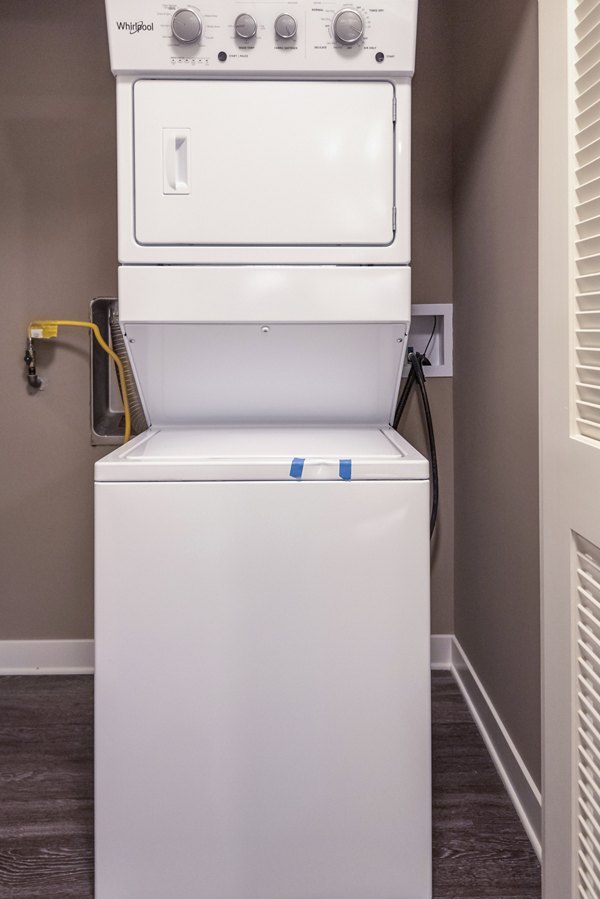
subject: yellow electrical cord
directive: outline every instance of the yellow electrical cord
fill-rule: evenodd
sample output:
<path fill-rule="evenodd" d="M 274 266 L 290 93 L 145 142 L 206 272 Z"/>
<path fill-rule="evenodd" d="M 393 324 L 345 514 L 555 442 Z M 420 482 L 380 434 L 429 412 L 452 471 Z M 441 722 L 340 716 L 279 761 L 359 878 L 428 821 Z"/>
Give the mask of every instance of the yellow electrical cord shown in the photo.
<path fill-rule="evenodd" d="M 124 443 L 128 442 L 131 435 L 131 419 L 124 370 L 122 363 L 118 356 L 103 338 L 97 325 L 91 322 L 63 320 L 36 320 L 31 322 L 28 327 L 28 337 L 46 339 L 57 337 L 59 326 L 78 327 L 86 328 L 92 332 L 99 345 L 114 361 L 117 367 L 124 409 L 125 425 Z"/>

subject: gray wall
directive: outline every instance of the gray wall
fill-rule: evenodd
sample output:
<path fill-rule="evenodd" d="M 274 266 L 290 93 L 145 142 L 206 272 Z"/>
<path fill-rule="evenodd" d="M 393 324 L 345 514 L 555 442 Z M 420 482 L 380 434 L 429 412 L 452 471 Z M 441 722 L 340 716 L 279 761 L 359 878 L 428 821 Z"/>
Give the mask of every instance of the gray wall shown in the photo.
<path fill-rule="evenodd" d="M 537 455 L 535 257 L 536 72 L 534 0 L 504 0 L 500 5 L 472 0 L 421 0 L 413 114 L 413 296 L 416 303 L 456 301 L 455 379 L 429 380 L 441 461 L 442 507 L 432 571 L 432 620 L 434 633 L 456 630 L 532 771 L 539 774 L 539 725 L 537 535 Z M 87 318 L 90 298 L 116 292 L 116 189 L 113 79 L 110 75 L 102 0 L 35 0 L 21 5 L 2 4 L 0 15 L 0 293 L 3 305 L 0 408 L 4 427 L 0 455 L 4 476 L 0 490 L 0 571 L 0 639 L 85 638 L 93 634 L 92 553 L 92 463 L 104 452 L 88 446 L 88 342 L 85 334 L 64 331 L 59 344 L 43 346 L 38 363 L 49 383 L 43 393 L 29 396 L 21 363 L 26 323 L 32 316 Z M 420 447 L 425 447 L 419 411 L 413 403 L 403 432 Z"/>
<path fill-rule="evenodd" d="M 4 388 L 0 402 L 7 437 L 0 448 L 3 471 L 11 472 L 0 491 L 0 565 L 4 576 L 0 603 L 0 639 L 84 638 L 93 636 L 92 541 L 92 463 L 104 453 L 89 446 L 88 415 L 88 340 L 84 333 L 64 330 L 57 345 L 41 345 L 38 367 L 49 383 L 40 395 L 28 395 L 21 358 L 26 324 L 31 317 L 87 318 L 89 300 L 96 295 L 114 295 L 116 288 L 116 184 L 114 110 L 114 81 L 109 68 L 103 0 L 34 0 L 24 5 L 3 5 L 0 17 L 0 233 L 3 261 L 0 278 L 4 309 L 0 374 Z M 451 196 L 451 105 L 447 75 L 449 46 L 444 5 L 434 0 L 422 0 L 419 28 L 418 73 L 414 86 L 413 203 L 414 302 L 450 301 L 452 290 Z M 442 512 L 434 552 L 432 592 L 432 622 L 435 632 L 452 632 L 453 540 L 452 381 L 444 379 L 429 382 L 440 447 L 442 486 Z M 418 407 L 408 409 L 405 432 L 419 447 L 426 448 Z M 27 53 L 23 53 L 23 34 L 27 34 Z"/>
<path fill-rule="evenodd" d="M 412 157 L 412 282 L 414 303 L 451 303 L 453 298 L 452 221 L 452 100 L 450 72 L 450 45 L 448 5 L 440 0 L 420 0 L 417 36 L 416 70 L 413 82 Z M 432 550 L 431 616 L 433 633 L 453 633 L 454 559 L 453 407 L 452 378 L 431 378 L 427 383 L 435 426 L 440 472 L 440 513 Z M 415 393 L 400 428 L 408 440 L 427 455 L 427 446 L 421 410 Z"/>
<path fill-rule="evenodd" d="M 540 631 L 538 507 L 537 242 L 537 3 L 533 0 L 505 0 L 494 4 L 477 0 L 452 0 L 454 93 L 453 170 L 453 215 L 455 334 L 454 419 L 455 433 L 455 631 L 534 778 L 540 783 Z"/>
<path fill-rule="evenodd" d="M 0 286 L 2 317 L 0 365 L 2 437 L 0 444 L 1 485 L 0 490 L 0 570 L 3 575 L 0 596 L 0 639 L 83 638 L 92 636 L 92 481 L 94 460 L 102 454 L 89 446 L 88 407 L 88 338 L 84 333 L 64 331 L 56 345 L 45 345 L 39 355 L 39 368 L 49 381 L 44 392 L 28 396 L 22 361 L 27 323 L 32 317 L 88 318 L 88 301 L 96 295 L 114 295 L 116 288 L 116 186 L 114 108 L 114 83 L 109 68 L 102 0 L 37 0 L 21 4 L 2 3 L 0 14 Z"/>

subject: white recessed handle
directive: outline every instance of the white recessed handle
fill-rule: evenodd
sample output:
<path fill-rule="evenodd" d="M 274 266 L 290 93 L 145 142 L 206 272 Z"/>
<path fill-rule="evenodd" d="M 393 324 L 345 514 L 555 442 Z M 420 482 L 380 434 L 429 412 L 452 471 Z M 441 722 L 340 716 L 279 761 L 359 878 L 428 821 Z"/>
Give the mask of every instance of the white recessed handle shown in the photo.
<path fill-rule="evenodd" d="M 190 168 L 189 159 L 190 137 L 190 129 L 163 129 L 163 194 L 190 194 Z"/>

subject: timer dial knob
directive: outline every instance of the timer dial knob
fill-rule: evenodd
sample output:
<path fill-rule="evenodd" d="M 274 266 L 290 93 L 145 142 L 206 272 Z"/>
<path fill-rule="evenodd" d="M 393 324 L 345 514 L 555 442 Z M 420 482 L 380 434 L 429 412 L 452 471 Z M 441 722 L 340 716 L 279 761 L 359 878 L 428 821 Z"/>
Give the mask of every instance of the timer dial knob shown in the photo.
<path fill-rule="evenodd" d="M 171 19 L 171 29 L 174 37 L 181 43 L 193 43 L 200 39 L 202 32 L 202 21 L 199 11 L 193 7 L 184 7 L 176 10 Z"/>
<path fill-rule="evenodd" d="M 364 22 L 362 17 L 358 11 L 351 7 L 347 7 L 340 10 L 335 16 L 333 22 L 333 31 L 337 40 L 346 45 L 354 45 L 363 37 L 364 31 Z"/>
<path fill-rule="evenodd" d="M 295 38 L 297 34 L 297 24 L 295 18 L 288 14 L 280 14 L 275 21 L 275 30 L 277 37 L 286 40 L 291 40 Z"/>
<path fill-rule="evenodd" d="M 235 21 L 235 32 L 238 37 L 247 40 L 253 38 L 257 32 L 257 24 L 253 16 L 243 13 L 238 15 Z"/>

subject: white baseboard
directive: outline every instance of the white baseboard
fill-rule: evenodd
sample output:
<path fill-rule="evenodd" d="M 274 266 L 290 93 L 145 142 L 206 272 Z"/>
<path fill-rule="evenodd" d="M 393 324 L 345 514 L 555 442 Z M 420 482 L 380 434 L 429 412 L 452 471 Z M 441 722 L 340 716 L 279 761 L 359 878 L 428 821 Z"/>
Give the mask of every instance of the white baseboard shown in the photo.
<path fill-rule="evenodd" d="M 0 640 L 0 675 L 69 675 L 92 674 L 94 669 L 94 640 Z"/>
<path fill-rule="evenodd" d="M 494 706 L 466 655 L 455 636 L 444 636 L 432 637 L 432 667 L 445 668 L 451 671 L 459 687 L 518 815 L 537 855 L 541 861 L 542 796 Z M 435 657 L 449 660 L 448 664 L 433 664 Z M 434 656 L 433 643 L 436 647 Z"/>
<path fill-rule="evenodd" d="M 453 636 L 448 634 L 443 635 L 433 634 L 431 638 L 430 656 L 431 668 L 434 670 L 452 670 L 452 644 Z"/>
<path fill-rule="evenodd" d="M 453 635 L 433 635 L 431 639 L 431 668 L 450 670 L 455 678 L 509 795 L 537 854 L 541 858 L 541 795 L 502 721 L 462 648 Z M 94 640 L 0 640 L 0 675 L 63 675 L 92 674 L 94 669 Z"/>
<path fill-rule="evenodd" d="M 23 674 L 92 674 L 94 669 L 94 640 L 0 640 L 0 675 Z M 452 666 L 452 635 L 432 635 L 431 640 L 431 669 L 451 670 Z"/>

